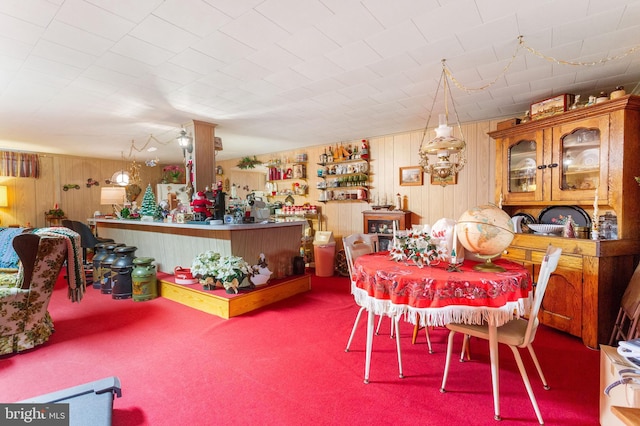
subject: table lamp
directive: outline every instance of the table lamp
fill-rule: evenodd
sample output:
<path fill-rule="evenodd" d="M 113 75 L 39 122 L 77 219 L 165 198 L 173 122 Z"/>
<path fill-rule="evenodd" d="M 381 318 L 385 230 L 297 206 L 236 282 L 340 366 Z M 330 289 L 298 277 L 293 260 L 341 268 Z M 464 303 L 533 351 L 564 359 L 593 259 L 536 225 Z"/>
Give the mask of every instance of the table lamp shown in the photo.
<path fill-rule="evenodd" d="M 0 188 L 0 207 L 8 207 L 8 197 L 7 186 L 1 185 Z"/>
<path fill-rule="evenodd" d="M 126 198 L 126 191 L 125 187 L 101 187 L 100 205 L 112 205 L 115 214 L 117 215 L 117 208 L 125 202 Z"/>

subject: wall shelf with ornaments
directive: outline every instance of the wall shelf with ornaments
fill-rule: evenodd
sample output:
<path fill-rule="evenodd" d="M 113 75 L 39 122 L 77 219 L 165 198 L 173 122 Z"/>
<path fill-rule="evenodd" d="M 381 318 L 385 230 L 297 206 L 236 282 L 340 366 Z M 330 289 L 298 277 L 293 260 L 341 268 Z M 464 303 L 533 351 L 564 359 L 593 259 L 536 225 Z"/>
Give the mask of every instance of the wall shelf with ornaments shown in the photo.
<path fill-rule="evenodd" d="M 317 173 L 319 179 L 322 179 L 317 183 L 316 188 L 321 191 L 319 202 L 348 201 L 369 201 L 369 174 L 370 172 L 368 159 L 356 158 L 358 159 L 347 159 L 335 162 L 318 163 L 319 167 Z"/>

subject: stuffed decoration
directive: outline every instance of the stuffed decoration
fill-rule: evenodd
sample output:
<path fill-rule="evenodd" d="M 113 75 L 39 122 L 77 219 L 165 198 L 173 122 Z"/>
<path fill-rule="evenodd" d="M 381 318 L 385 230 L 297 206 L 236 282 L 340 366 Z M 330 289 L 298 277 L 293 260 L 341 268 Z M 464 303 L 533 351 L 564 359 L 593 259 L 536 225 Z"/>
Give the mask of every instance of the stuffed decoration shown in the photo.
<path fill-rule="evenodd" d="M 196 193 L 193 201 L 189 204 L 193 207 L 193 213 L 201 213 L 207 217 L 211 217 L 212 215 L 208 208 L 214 204 L 209 200 L 207 199 L 204 192 L 200 191 Z"/>

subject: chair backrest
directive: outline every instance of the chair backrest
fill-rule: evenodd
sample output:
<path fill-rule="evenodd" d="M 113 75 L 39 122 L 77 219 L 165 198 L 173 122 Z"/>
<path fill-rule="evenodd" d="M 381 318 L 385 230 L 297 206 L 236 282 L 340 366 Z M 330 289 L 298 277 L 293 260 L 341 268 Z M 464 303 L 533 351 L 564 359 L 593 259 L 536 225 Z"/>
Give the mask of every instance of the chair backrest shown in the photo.
<path fill-rule="evenodd" d="M 529 319 L 527 328 L 525 333 L 524 340 L 525 345 L 533 341 L 538 324 L 538 313 L 548 285 L 551 274 L 556 270 L 562 250 L 561 248 L 555 247 L 549 245 L 542 262 L 536 284 L 532 307 L 529 313 Z"/>
<path fill-rule="evenodd" d="M 353 265 L 356 259 L 360 256 L 377 251 L 378 241 L 378 236 L 373 234 L 353 234 L 343 238 L 343 244 L 345 252 L 349 274 L 352 280 L 353 278 Z"/>
<path fill-rule="evenodd" d="M 95 236 L 91 230 L 88 225 L 78 221 L 72 221 L 72 229 L 80 235 L 81 243 L 81 247 L 85 249 L 89 248 L 92 249 L 100 242 Z"/>
<path fill-rule="evenodd" d="M 61 222 L 62 226 L 70 229 L 75 230 L 73 227 L 73 221 L 68 219 L 63 219 Z"/>

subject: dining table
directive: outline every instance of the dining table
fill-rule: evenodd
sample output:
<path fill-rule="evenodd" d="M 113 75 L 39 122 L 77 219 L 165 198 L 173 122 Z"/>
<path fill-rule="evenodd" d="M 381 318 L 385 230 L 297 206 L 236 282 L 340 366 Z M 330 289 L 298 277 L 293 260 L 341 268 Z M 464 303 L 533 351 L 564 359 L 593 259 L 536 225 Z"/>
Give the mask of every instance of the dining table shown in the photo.
<path fill-rule="evenodd" d="M 402 316 L 408 322 L 422 326 L 445 326 L 449 323 L 488 324 L 492 382 L 495 415 L 499 417 L 498 350 L 497 327 L 528 312 L 532 302 L 533 286 L 530 271 L 520 264 L 503 259 L 496 259 L 492 262 L 505 270 L 488 272 L 473 269 L 479 262 L 467 258 L 461 263 L 453 265 L 446 261 L 433 262 L 428 266 L 419 266 L 410 261 L 397 261 L 390 258 L 389 252 L 376 252 L 358 257 L 355 262 L 351 285 L 355 302 L 368 311 L 364 383 L 369 383 L 369 378 L 375 315 L 391 316 L 397 322 Z M 402 379 L 402 367 L 400 349 L 398 340 L 398 359 Z"/>

